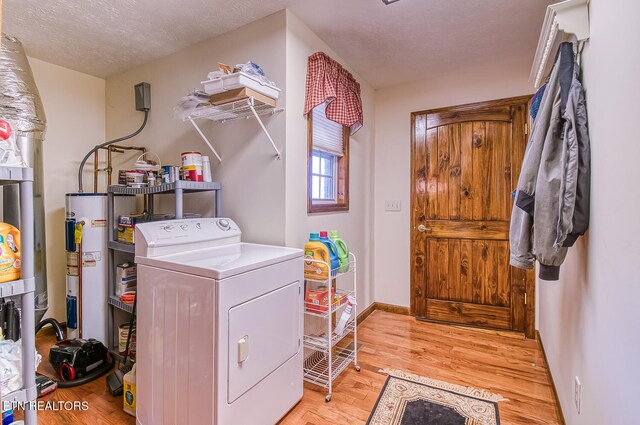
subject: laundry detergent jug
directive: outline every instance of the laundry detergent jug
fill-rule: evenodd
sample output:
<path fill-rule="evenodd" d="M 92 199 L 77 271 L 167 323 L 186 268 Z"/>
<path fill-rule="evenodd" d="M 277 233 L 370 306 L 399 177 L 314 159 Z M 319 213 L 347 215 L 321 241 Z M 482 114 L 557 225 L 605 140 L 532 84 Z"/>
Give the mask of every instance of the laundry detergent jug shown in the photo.
<path fill-rule="evenodd" d="M 338 252 L 338 257 L 340 265 L 339 272 L 343 273 L 349 270 L 349 251 L 347 245 L 344 240 L 341 239 L 337 230 L 332 230 L 329 234 L 329 239 L 334 242 Z"/>
<path fill-rule="evenodd" d="M 11 225 L 6 223 L 0 223 L 0 283 L 19 279 L 21 275 L 20 237 L 20 233 L 18 229 Z"/>
<path fill-rule="evenodd" d="M 329 251 L 332 271 L 332 276 L 335 276 L 340 268 L 340 264 L 338 254 L 338 250 L 334 242 L 330 240 L 328 236 L 328 232 L 324 231 L 320 231 L 320 241 L 326 245 Z"/>
<path fill-rule="evenodd" d="M 329 278 L 329 268 L 324 264 L 315 262 L 309 260 L 317 260 L 330 264 L 331 259 L 329 250 L 325 244 L 320 241 L 319 233 L 311 233 L 309 240 L 304 248 L 305 254 L 304 275 L 306 279 L 324 280 Z"/>

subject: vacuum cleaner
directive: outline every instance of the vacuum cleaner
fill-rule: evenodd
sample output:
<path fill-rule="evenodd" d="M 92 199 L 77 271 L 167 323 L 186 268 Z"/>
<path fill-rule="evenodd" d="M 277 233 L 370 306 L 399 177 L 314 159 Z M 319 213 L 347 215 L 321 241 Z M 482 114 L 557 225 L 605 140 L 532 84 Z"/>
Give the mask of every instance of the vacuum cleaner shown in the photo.
<path fill-rule="evenodd" d="M 38 396 L 47 394 L 57 387 L 64 388 L 79 386 L 94 380 L 108 372 L 113 367 L 114 361 L 105 345 L 94 339 L 66 339 L 59 322 L 51 317 L 41 321 L 36 327 L 36 333 L 48 324 L 54 328 L 56 335 L 57 343 L 51 347 L 49 354 L 49 362 L 58 374 L 61 380 L 55 381 L 39 373 L 37 378 Z M 58 384 L 53 387 L 53 383 Z"/>

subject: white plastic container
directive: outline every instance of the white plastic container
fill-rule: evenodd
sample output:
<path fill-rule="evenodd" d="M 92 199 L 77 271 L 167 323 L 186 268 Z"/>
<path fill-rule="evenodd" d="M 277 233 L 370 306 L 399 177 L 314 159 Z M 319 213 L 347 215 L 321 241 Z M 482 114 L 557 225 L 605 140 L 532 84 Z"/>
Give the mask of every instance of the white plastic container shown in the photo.
<path fill-rule="evenodd" d="M 211 95 L 219 93 L 226 91 L 223 86 L 223 82 L 222 78 L 217 78 L 213 79 L 200 82 L 204 85 L 204 90 L 207 94 L 211 94 Z"/>
<path fill-rule="evenodd" d="M 201 82 L 203 83 L 205 92 L 209 94 L 214 94 L 234 89 L 246 87 L 271 98 L 278 99 L 281 90 L 273 85 L 266 84 L 255 78 L 243 72 L 238 72 L 232 74 L 226 75 L 216 79 Z"/>
<path fill-rule="evenodd" d="M 209 157 L 203 155 L 202 157 L 203 177 L 204 182 L 212 182 L 212 177 L 210 163 Z"/>

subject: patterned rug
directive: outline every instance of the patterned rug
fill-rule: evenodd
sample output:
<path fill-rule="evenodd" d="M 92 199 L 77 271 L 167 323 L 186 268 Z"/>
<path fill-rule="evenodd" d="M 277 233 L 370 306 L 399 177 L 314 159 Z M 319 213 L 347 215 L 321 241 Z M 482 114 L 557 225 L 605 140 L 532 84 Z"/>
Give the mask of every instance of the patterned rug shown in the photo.
<path fill-rule="evenodd" d="M 497 401 L 508 401 L 502 396 L 483 390 L 451 384 L 404 372 L 399 370 L 384 369 L 379 371 L 389 375 L 375 406 L 367 422 L 368 425 L 500 425 Z"/>

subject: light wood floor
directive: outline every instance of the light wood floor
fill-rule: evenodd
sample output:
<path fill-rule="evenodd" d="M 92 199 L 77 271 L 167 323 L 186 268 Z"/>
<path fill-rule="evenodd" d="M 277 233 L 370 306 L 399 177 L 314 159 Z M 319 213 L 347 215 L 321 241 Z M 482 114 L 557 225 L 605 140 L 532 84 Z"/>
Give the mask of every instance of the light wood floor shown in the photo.
<path fill-rule="evenodd" d="M 420 322 L 410 317 L 375 310 L 359 327 L 359 342 L 364 344 L 359 354 L 360 373 L 349 367 L 335 383 L 332 402 L 324 403 L 324 390 L 306 383 L 303 400 L 281 421 L 281 425 L 365 424 L 387 376 L 377 371 L 382 368 L 394 368 L 453 383 L 486 389 L 506 397 L 510 401 L 498 403 L 502 425 L 560 424 L 543 357 L 535 340 L 527 340 L 518 334 Z M 39 425 L 80 424 L 135 424 L 134 418 L 122 412 L 122 399 L 110 396 L 103 377 L 91 383 L 77 388 L 56 391 L 40 400 L 87 400 L 90 406 L 89 411 L 67 413 L 45 411 L 39 413 Z M 38 337 L 38 349 L 44 356 L 53 340 L 52 336 Z M 46 370 L 49 362 L 43 362 L 41 369 Z"/>

